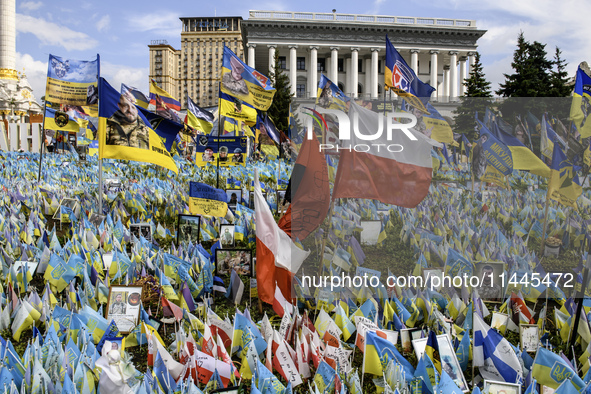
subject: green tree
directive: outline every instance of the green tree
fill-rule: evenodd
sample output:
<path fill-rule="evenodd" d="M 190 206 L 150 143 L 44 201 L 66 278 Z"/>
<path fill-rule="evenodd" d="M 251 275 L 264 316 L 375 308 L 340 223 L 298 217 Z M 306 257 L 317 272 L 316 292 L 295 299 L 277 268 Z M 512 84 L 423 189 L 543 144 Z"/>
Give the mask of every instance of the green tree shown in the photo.
<path fill-rule="evenodd" d="M 504 101 L 500 108 L 505 119 L 513 119 L 515 115 L 524 115 L 529 111 L 539 118 L 547 108 L 548 100 L 540 100 L 524 99 L 535 97 L 550 97 L 552 92 L 551 77 L 554 62 L 547 59 L 546 45 L 536 41 L 532 43 L 525 40 L 523 32 L 520 32 L 511 65 L 514 71 L 512 74 L 505 74 L 505 83 L 500 84 L 500 88 L 495 92 L 499 95 L 510 99 Z"/>
<path fill-rule="evenodd" d="M 554 69 L 551 74 L 551 97 L 569 97 L 572 91 L 572 86 L 568 85 L 569 80 L 567 71 L 565 71 L 568 64 L 561 56 L 562 54 L 561 50 L 557 47 L 556 47 L 553 61 Z"/>
<path fill-rule="evenodd" d="M 277 52 L 275 56 L 274 69 L 269 71 L 269 75 L 273 82 L 273 86 L 276 90 L 272 104 L 267 112 L 268 116 L 272 119 L 277 129 L 282 131 L 287 134 L 289 113 L 290 105 L 292 102 L 293 97 L 291 93 L 291 88 L 289 78 L 281 67 Z"/>
<path fill-rule="evenodd" d="M 474 63 L 469 78 L 465 80 L 464 85 L 466 88 L 465 96 L 461 98 L 461 102 L 454 112 L 455 116 L 455 131 L 458 133 L 466 134 L 467 138 L 472 141 L 476 138 L 475 125 L 475 112 L 478 112 L 481 117 L 487 107 L 491 107 L 491 84 L 486 80 L 482 64 L 480 60 L 480 54 L 476 53 Z"/>

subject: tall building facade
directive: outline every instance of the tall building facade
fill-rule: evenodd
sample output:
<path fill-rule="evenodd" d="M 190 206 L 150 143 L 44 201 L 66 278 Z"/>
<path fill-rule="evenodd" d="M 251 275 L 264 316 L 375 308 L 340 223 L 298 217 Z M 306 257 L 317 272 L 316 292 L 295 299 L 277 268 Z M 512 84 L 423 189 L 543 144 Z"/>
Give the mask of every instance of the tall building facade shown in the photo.
<path fill-rule="evenodd" d="M 176 50 L 164 42 L 153 42 L 150 46 L 150 76 L 169 92 L 179 98 L 185 107 L 187 94 L 200 106 L 216 106 L 224 43 L 249 65 L 264 73 L 273 68 L 276 53 L 281 67 L 289 76 L 292 93 L 299 98 L 315 99 L 319 77 L 323 73 L 339 86 L 344 93 L 354 98 L 375 99 L 384 98 L 385 42 L 386 35 L 422 81 L 428 83 L 435 88 L 431 98 L 441 104 L 456 102 L 464 93 L 463 81 L 468 77 L 474 60 L 478 40 L 487 31 L 478 29 L 474 20 L 388 16 L 356 14 L 269 11 L 249 11 L 249 18 L 243 21 L 241 17 L 182 18 L 181 49 Z"/>
<path fill-rule="evenodd" d="M 152 41 L 149 46 L 150 54 L 150 78 L 155 80 L 161 87 L 180 100 L 183 108 L 186 108 L 186 96 L 190 96 L 199 106 L 206 107 L 217 106 L 223 51 L 224 44 L 243 59 L 242 24 L 242 17 L 210 17 L 198 18 L 182 17 L 181 49 L 177 50 L 164 41 Z"/>
<path fill-rule="evenodd" d="M 421 80 L 436 88 L 431 98 L 441 102 L 455 101 L 464 94 L 463 80 L 468 77 L 477 47 L 477 41 L 486 31 L 477 29 L 475 20 L 382 16 L 332 13 L 257 11 L 250 11 L 248 20 L 243 21 L 243 39 L 247 53 L 247 64 L 265 73 L 272 68 L 277 53 L 281 68 L 288 73 L 293 94 L 302 98 L 315 98 L 319 78 L 322 72 L 340 87 L 343 92 L 350 97 L 373 99 L 384 97 L 385 41 L 386 34 L 394 46 Z"/>

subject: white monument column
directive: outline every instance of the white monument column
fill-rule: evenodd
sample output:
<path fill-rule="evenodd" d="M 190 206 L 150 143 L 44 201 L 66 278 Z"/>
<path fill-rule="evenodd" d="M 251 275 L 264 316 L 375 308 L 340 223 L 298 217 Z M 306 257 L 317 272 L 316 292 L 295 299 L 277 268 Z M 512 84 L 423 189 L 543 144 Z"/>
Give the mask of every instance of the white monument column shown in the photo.
<path fill-rule="evenodd" d="M 331 51 L 331 67 L 330 71 L 331 71 L 330 77 L 331 81 L 336 85 L 334 86 L 338 86 L 338 53 L 339 47 L 330 47 Z"/>
<path fill-rule="evenodd" d="M 0 79 L 18 80 L 18 76 L 15 68 L 16 66 L 16 59 L 15 55 L 16 51 L 16 16 L 15 18 L 16 11 L 15 0 L 1 0 L 0 3 Z"/>
<path fill-rule="evenodd" d="M 466 56 L 462 56 L 461 58 L 460 56 L 460 96 L 464 96 L 465 94 L 466 89 L 464 83 L 467 78 L 466 68 L 467 64 L 467 58 Z"/>
<path fill-rule="evenodd" d="M 255 68 L 255 52 L 256 44 L 248 44 L 248 66 L 254 68 Z"/>
<path fill-rule="evenodd" d="M 458 93 L 458 76 L 457 59 L 458 51 L 449 51 L 450 59 L 450 101 L 457 101 Z"/>
<path fill-rule="evenodd" d="M 297 72 L 297 45 L 289 45 L 290 53 L 290 68 L 289 72 L 290 78 L 290 92 L 292 96 L 296 96 Z"/>
<path fill-rule="evenodd" d="M 371 98 L 378 98 L 378 56 L 379 48 L 371 48 Z"/>
<path fill-rule="evenodd" d="M 417 49 L 412 49 L 410 50 L 411 56 L 411 67 L 412 69 L 418 77 L 418 58 L 419 50 Z"/>
<path fill-rule="evenodd" d="M 351 97 L 352 88 L 351 87 L 351 58 L 349 57 L 350 58 L 345 58 L 345 65 L 344 63 L 346 75 L 345 76 L 345 87 L 343 91 L 347 96 Z"/>
<path fill-rule="evenodd" d="M 318 83 L 317 78 L 318 74 L 317 67 L 318 69 L 317 62 L 317 54 L 318 46 L 310 46 L 310 66 L 308 71 L 309 91 L 310 92 L 309 97 L 313 98 L 317 98 L 317 93 Z"/>
<path fill-rule="evenodd" d="M 364 90 L 364 98 L 368 99 L 370 98 L 371 88 L 371 58 L 366 58 L 365 60 L 364 71 L 365 75 Z"/>
<path fill-rule="evenodd" d="M 351 90 L 353 99 L 358 97 L 358 56 L 359 48 L 354 46 L 351 50 L 351 83 L 352 87 Z"/>
<path fill-rule="evenodd" d="M 430 52 L 431 56 L 431 68 L 430 85 L 435 89 L 432 94 L 432 99 L 437 100 L 438 77 L 438 57 L 439 51 L 435 50 L 431 50 Z"/>
<path fill-rule="evenodd" d="M 443 101 L 445 102 L 449 102 L 450 90 L 450 66 L 448 65 L 444 65 L 443 70 L 443 85 L 444 83 L 443 92 Z"/>
<path fill-rule="evenodd" d="M 275 53 L 277 45 L 267 45 L 267 46 L 269 49 L 269 71 L 270 71 L 274 70 L 275 62 Z"/>

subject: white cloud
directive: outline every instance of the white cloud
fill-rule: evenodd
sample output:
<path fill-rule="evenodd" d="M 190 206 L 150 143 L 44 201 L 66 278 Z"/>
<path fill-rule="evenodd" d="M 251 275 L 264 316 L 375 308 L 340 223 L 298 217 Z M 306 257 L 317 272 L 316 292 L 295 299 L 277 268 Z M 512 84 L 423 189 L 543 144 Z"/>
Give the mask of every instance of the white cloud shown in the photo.
<path fill-rule="evenodd" d="M 94 48 L 98 45 L 98 41 L 81 32 L 74 31 L 68 28 L 43 19 L 21 14 L 16 14 L 16 27 L 18 33 L 30 33 L 34 35 L 40 40 L 42 44 L 48 45 L 61 46 L 69 51 L 74 50 L 85 50 Z"/>
<path fill-rule="evenodd" d="M 479 41 L 479 51 L 485 56 L 489 55 L 508 56 L 503 60 L 496 61 L 492 64 L 484 63 L 487 74 L 491 81 L 504 81 L 503 74 L 496 74 L 502 69 L 506 72 L 511 71 L 510 64 L 516 45 L 517 36 L 522 30 L 527 41 L 538 41 L 545 44 L 549 60 L 553 57 L 556 45 L 563 51 L 563 57 L 569 64 L 567 70 L 572 76 L 580 62 L 590 60 L 591 43 L 588 39 L 591 34 L 591 26 L 588 22 L 587 17 L 591 12 L 591 3 L 574 0 L 563 0 L 558 4 L 552 0 L 522 0 L 517 2 L 509 0 L 469 0 L 465 1 L 449 0 L 451 4 L 457 4 L 463 11 L 479 13 L 486 16 L 477 22 L 477 26 L 488 31 Z M 500 66 L 502 61 L 507 61 L 505 67 Z"/>
<path fill-rule="evenodd" d="M 100 32 L 102 32 L 106 30 L 110 27 L 110 16 L 108 15 L 104 15 L 101 19 L 97 21 L 96 26 L 97 30 Z"/>
<path fill-rule="evenodd" d="M 132 27 L 135 32 L 151 32 L 159 34 L 166 37 L 178 37 L 179 33 L 181 30 L 181 23 L 178 14 L 171 12 L 158 12 L 150 14 L 138 15 L 131 16 L 128 26 Z"/>
<path fill-rule="evenodd" d="M 27 1 L 20 4 L 20 6 L 21 8 L 26 10 L 33 11 L 39 9 L 43 4 L 43 3 L 39 1 L 40 2 L 31 1 Z"/>
<path fill-rule="evenodd" d="M 148 67 L 143 68 L 131 67 L 104 62 L 101 62 L 101 74 L 116 90 L 120 90 L 121 83 L 135 87 L 147 94 L 149 82 L 148 77 Z"/>
<path fill-rule="evenodd" d="M 45 95 L 48 65 L 47 64 L 47 59 L 44 61 L 35 60 L 30 54 L 23 54 L 16 52 L 16 66 L 17 70 L 21 70 L 24 68 L 25 73 L 30 84 L 33 90 L 33 94 L 39 103 L 41 102 L 40 98 Z"/>

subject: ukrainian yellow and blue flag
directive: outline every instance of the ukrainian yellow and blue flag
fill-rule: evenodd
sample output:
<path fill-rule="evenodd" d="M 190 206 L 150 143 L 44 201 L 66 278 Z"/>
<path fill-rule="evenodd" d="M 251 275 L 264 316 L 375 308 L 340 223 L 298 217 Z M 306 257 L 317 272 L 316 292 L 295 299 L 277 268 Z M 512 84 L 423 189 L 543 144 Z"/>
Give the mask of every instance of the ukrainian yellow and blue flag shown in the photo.
<path fill-rule="evenodd" d="M 431 95 L 435 88 L 419 80 L 414 71 L 408 66 L 406 62 L 394 47 L 386 35 L 386 53 L 385 76 L 385 85 L 386 89 L 392 89 L 398 96 L 402 96 L 412 106 L 426 114 L 430 114 L 424 104 L 430 99 Z"/>
<path fill-rule="evenodd" d="M 151 127 L 147 119 L 136 106 L 110 86 L 106 80 L 100 77 L 99 84 L 100 99 L 98 137 L 99 145 L 99 158 L 110 158 L 146 162 L 158 165 L 178 173 L 177 167 L 162 139 Z M 125 141 L 126 131 L 129 127 L 135 129 L 130 133 L 141 134 L 146 134 L 143 138 L 147 137 L 147 146 L 134 146 L 132 138 L 128 136 L 130 141 Z M 122 114 L 121 108 L 125 109 L 128 115 Z"/>
<path fill-rule="evenodd" d="M 78 123 L 74 118 L 69 116 L 66 112 L 58 111 L 48 107 L 46 107 L 45 114 L 45 128 L 52 130 L 62 130 L 70 132 L 78 133 L 80 129 L 80 125 Z"/>
<path fill-rule="evenodd" d="M 276 90 L 273 86 L 271 79 L 242 62 L 235 53 L 231 51 L 228 47 L 224 46 L 222 68 L 222 73 L 221 92 L 227 95 L 237 98 L 243 102 L 261 111 L 267 111 L 271 105 Z"/>
<path fill-rule="evenodd" d="M 251 126 L 255 125 L 257 120 L 257 111 L 255 107 L 237 97 L 235 97 L 220 91 L 219 94 L 219 115 L 232 118 L 244 122 L 248 125 Z"/>
<path fill-rule="evenodd" d="M 567 206 L 576 207 L 576 201 L 582 192 L 582 188 L 581 183 L 575 170 L 573 165 L 562 151 L 558 144 L 554 144 L 553 154 L 551 168 L 551 175 L 548 187 L 548 193 L 550 198 Z"/>
<path fill-rule="evenodd" d="M 324 108 L 342 110 L 340 111 L 348 112 L 351 99 L 342 92 L 335 83 L 334 83 L 323 74 L 321 74 L 318 87 L 316 104 Z"/>
<path fill-rule="evenodd" d="M 550 168 L 517 138 L 509 134 L 504 132 L 497 127 L 490 131 L 499 141 L 508 147 L 511 152 L 513 163 L 513 170 L 525 170 L 537 175 L 549 178 L 551 174 Z"/>
<path fill-rule="evenodd" d="M 434 331 L 430 330 L 425 348 L 425 352 L 429 357 L 433 363 L 439 374 L 441 374 L 441 363 L 438 344 L 437 337 Z"/>
<path fill-rule="evenodd" d="M 122 83 L 121 86 L 121 94 L 126 94 L 124 93 L 128 92 L 136 99 L 135 104 L 140 107 L 145 109 L 149 109 L 148 108 L 150 101 L 139 89 L 126 85 Z"/>
<path fill-rule="evenodd" d="M 64 58 L 49 54 L 46 90 L 46 102 L 66 104 L 79 106 L 92 105 L 96 105 L 98 98 L 98 94 L 96 94 L 98 76 L 100 75 L 100 58 L 98 53 L 95 60 L 85 61 Z"/>
<path fill-rule="evenodd" d="M 187 115 L 185 121 L 186 124 L 193 128 L 206 134 L 210 134 L 212 127 L 213 129 L 214 116 L 212 113 L 196 105 L 191 98 L 187 95 Z"/>
<path fill-rule="evenodd" d="M 591 136 L 591 121 L 587 119 L 590 113 L 591 115 L 591 77 L 588 75 L 579 67 L 576 75 L 575 88 L 573 94 L 573 99 L 570 111 L 570 117 L 577 128 L 582 138 L 586 138 Z"/>
<path fill-rule="evenodd" d="M 578 390 L 582 390 L 585 386 L 584 382 L 565 360 L 558 355 L 543 347 L 539 347 L 533 364 L 532 373 L 532 377 L 540 384 L 556 390 L 565 380 L 569 380 Z"/>
<path fill-rule="evenodd" d="M 366 339 L 363 365 L 365 373 L 369 373 L 381 376 L 391 360 L 400 365 L 404 371 L 407 382 L 411 380 L 415 372 L 415 370 L 409 362 L 402 356 L 391 342 L 378 336 L 375 331 L 368 331 L 366 334 Z"/>
<path fill-rule="evenodd" d="M 189 210 L 191 214 L 195 214 L 221 217 L 225 217 L 228 211 L 227 196 L 224 190 L 214 188 L 206 184 L 197 182 L 190 182 L 189 197 Z"/>

